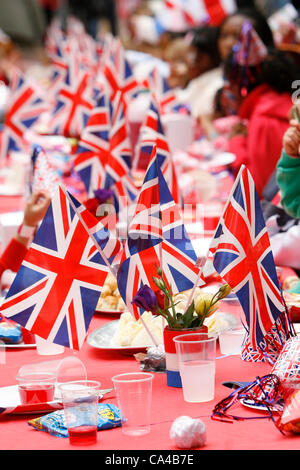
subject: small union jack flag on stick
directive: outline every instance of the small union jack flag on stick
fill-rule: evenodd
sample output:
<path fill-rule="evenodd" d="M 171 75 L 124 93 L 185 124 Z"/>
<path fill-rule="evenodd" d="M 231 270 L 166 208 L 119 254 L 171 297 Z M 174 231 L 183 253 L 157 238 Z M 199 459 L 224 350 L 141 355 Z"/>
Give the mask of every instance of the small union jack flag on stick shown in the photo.
<path fill-rule="evenodd" d="M 124 108 L 121 92 L 117 92 L 111 106 L 109 137 L 109 152 L 105 164 L 105 178 L 104 189 L 111 189 L 114 193 L 115 199 L 116 211 L 119 212 L 123 209 L 127 208 L 136 198 L 138 194 L 138 190 L 134 184 L 131 173 L 131 154 L 130 141 L 128 135 L 127 125 L 125 117 Z"/>
<path fill-rule="evenodd" d="M 198 277 L 199 269 L 196 265 L 197 258 L 187 234 L 179 213 L 178 207 L 175 203 L 159 166 L 155 146 L 153 146 L 152 156 L 137 202 L 134 215 L 130 223 L 127 240 L 118 272 L 118 285 L 120 293 L 129 310 L 138 319 L 140 315 L 139 308 L 131 303 L 141 286 L 146 284 L 155 291 L 156 287 L 152 278 L 157 275 L 156 266 L 160 266 L 164 273 L 167 284 L 172 286 L 173 293 L 177 293 L 192 288 Z"/>
<path fill-rule="evenodd" d="M 119 91 L 111 104 L 105 92 L 98 98 L 96 107 L 93 111 L 89 119 L 87 126 L 83 132 L 79 144 L 77 154 L 74 161 L 76 171 L 79 173 L 86 187 L 89 197 L 93 197 L 95 190 L 100 189 L 112 190 L 114 194 L 116 213 L 129 206 L 131 202 L 135 200 L 138 192 L 131 177 L 131 157 L 130 144 L 127 131 L 127 126 L 124 114 L 123 102 Z"/>
<path fill-rule="evenodd" d="M 108 258 L 112 259 L 118 246 L 116 239 L 111 243 L 108 231 L 84 209 L 80 210 L 81 205 L 60 186 L 52 199 L 51 203 L 6 297 L 1 306 L 1 312 L 5 317 L 10 318 L 33 333 L 51 342 L 79 350 L 84 342 L 91 319 L 93 315 L 105 281 L 111 266 Z"/>
<path fill-rule="evenodd" d="M 72 45 L 70 53 L 71 56 L 66 73 L 65 80 L 62 84 L 58 93 L 56 103 L 50 117 L 48 127 L 50 133 L 79 138 L 88 120 L 90 113 L 94 106 L 91 75 L 81 67 L 78 57 L 76 57 Z"/>
<path fill-rule="evenodd" d="M 28 129 L 32 129 L 38 120 L 48 107 L 41 90 L 36 83 L 28 80 L 19 70 L 15 69 L 11 80 L 10 91 L 7 108 L 3 125 L 3 130 L 1 144 L 1 156 L 0 160 L 7 158 L 12 151 L 28 151 L 29 144 L 25 139 L 25 133 Z"/>
<path fill-rule="evenodd" d="M 157 151 L 157 156 L 160 167 L 170 189 L 174 201 L 181 206 L 183 201 L 178 184 L 177 175 L 167 139 L 165 135 L 161 120 L 157 102 L 155 97 L 153 96 L 144 122 L 141 127 L 136 156 L 133 164 L 134 168 L 138 166 L 137 160 L 140 160 L 144 162 L 148 165 L 150 161 L 153 147 L 155 144 Z"/>
<path fill-rule="evenodd" d="M 247 333 L 242 358 L 249 361 L 274 361 L 291 333 L 290 325 L 278 280 L 269 238 L 258 197 L 252 176 L 246 167 L 242 165 L 216 230 L 210 249 L 213 256 L 213 264 L 216 270 L 235 292 L 243 309 L 247 324 Z"/>
<path fill-rule="evenodd" d="M 114 99 L 118 91 L 121 92 L 121 95 L 125 111 L 126 112 L 128 101 L 137 94 L 141 87 L 139 83 L 134 76 L 130 65 L 126 58 L 124 49 L 119 39 L 114 39 L 111 53 L 106 56 L 106 60 L 103 68 L 103 72 L 108 92 L 111 98 Z"/>
<path fill-rule="evenodd" d="M 74 166 L 81 178 L 85 186 L 89 198 L 94 197 L 94 191 L 100 188 L 104 187 L 105 177 L 105 166 L 109 149 L 109 140 L 110 118 L 109 104 L 108 97 L 104 92 L 98 98 L 96 104 L 91 113 L 88 122 L 81 135 L 78 145 L 77 152 L 74 159 Z"/>
<path fill-rule="evenodd" d="M 174 108 L 179 105 L 176 94 L 170 87 L 167 82 L 166 78 L 162 76 L 162 75 L 157 67 L 154 68 L 149 78 L 149 87 L 151 91 L 155 97 L 159 107 L 159 111 L 161 115 L 174 111 Z"/>

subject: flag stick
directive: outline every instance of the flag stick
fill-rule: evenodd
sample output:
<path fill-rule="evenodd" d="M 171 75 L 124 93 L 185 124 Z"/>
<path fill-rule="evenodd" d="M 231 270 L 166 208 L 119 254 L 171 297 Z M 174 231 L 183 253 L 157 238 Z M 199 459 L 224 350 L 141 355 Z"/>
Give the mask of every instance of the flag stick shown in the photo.
<path fill-rule="evenodd" d="M 205 258 L 198 261 L 197 259 L 196 264 L 199 268 L 199 272 L 197 276 L 197 278 L 192 288 L 189 296 L 185 307 L 184 314 L 185 314 L 193 299 L 194 293 L 197 286 L 202 273 L 203 266 L 204 266 L 208 256 L 208 252 Z"/>

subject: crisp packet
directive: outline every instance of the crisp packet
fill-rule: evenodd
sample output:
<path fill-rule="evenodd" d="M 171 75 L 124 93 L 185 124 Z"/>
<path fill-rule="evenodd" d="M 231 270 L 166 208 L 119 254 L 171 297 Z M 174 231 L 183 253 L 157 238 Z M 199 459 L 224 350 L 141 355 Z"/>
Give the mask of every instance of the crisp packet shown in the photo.
<path fill-rule="evenodd" d="M 34 429 L 43 431 L 48 433 L 54 436 L 61 437 L 68 437 L 68 430 L 65 422 L 64 415 L 64 411 L 65 410 L 61 409 L 41 417 L 32 419 L 28 421 L 28 424 L 34 428 Z M 121 426 L 121 418 L 119 409 L 115 405 L 111 404 L 98 403 L 97 430 L 103 430 Z"/>

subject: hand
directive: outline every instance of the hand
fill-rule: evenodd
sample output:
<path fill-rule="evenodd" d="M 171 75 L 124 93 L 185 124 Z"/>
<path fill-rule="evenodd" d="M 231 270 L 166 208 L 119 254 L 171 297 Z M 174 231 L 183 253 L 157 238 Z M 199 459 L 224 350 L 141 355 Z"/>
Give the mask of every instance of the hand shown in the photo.
<path fill-rule="evenodd" d="M 283 148 L 287 154 L 291 156 L 298 157 L 300 156 L 300 124 L 295 123 L 295 124 L 288 128 L 283 137 Z"/>
<path fill-rule="evenodd" d="M 35 226 L 41 221 L 45 214 L 47 210 L 51 200 L 49 194 L 44 191 L 37 191 L 31 196 L 27 203 L 25 208 L 24 215 L 23 224 L 29 226 Z"/>

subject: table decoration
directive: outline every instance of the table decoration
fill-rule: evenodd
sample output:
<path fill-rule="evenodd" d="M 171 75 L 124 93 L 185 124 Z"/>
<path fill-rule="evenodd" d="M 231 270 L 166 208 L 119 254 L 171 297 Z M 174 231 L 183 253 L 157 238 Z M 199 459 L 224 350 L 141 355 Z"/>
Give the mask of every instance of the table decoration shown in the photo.
<path fill-rule="evenodd" d="M 235 421 L 241 421 L 249 419 L 261 419 L 270 418 L 276 425 L 276 421 L 274 417 L 274 411 L 282 412 L 282 408 L 280 384 L 280 379 L 274 374 L 269 374 L 262 377 L 257 377 L 251 382 L 246 385 L 234 390 L 230 395 L 216 404 L 212 412 L 211 419 L 231 423 Z M 261 408 L 264 407 L 267 412 L 267 416 L 244 417 L 227 413 L 230 407 L 244 400 L 248 400 L 252 402 L 252 404 L 257 405 Z"/>
<path fill-rule="evenodd" d="M 179 304 L 174 298 L 171 286 L 167 286 L 161 267 L 157 266 L 156 269 L 158 277 L 153 276 L 153 281 L 157 289 L 155 292 L 147 285 L 141 286 L 131 303 L 147 311 L 151 311 L 154 315 L 163 317 L 167 324 L 164 328 L 163 333 L 164 344 L 166 356 L 166 363 L 167 385 L 175 387 L 182 387 L 175 346 L 173 339 L 177 335 L 199 332 L 207 332 L 208 328 L 204 324 L 204 320 L 215 312 L 218 308 L 220 300 L 230 293 L 231 289 L 227 284 L 221 286 L 215 294 L 206 292 L 200 293 L 193 299 L 189 305 L 183 305 L 183 311 L 175 307 Z"/>
<path fill-rule="evenodd" d="M 160 264 L 166 276 L 165 281 L 172 286 L 172 292 L 175 294 L 192 288 L 195 282 L 204 283 L 203 277 L 199 277 L 199 268 L 197 264 L 197 256 L 185 229 L 178 206 L 175 202 L 162 172 L 161 167 L 166 158 L 160 154 L 161 149 L 151 142 L 147 145 L 147 152 L 151 152 L 150 161 L 136 205 L 134 214 L 129 224 L 128 235 L 117 274 L 118 289 L 128 309 L 137 320 L 141 319 L 144 308 L 132 303 L 133 299 L 142 285 L 148 285 L 155 290 L 156 287 L 152 278 L 156 273 L 155 266 Z M 147 331 L 153 343 L 157 345 L 155 338 L 151 338 L 151 332 Z"/>

